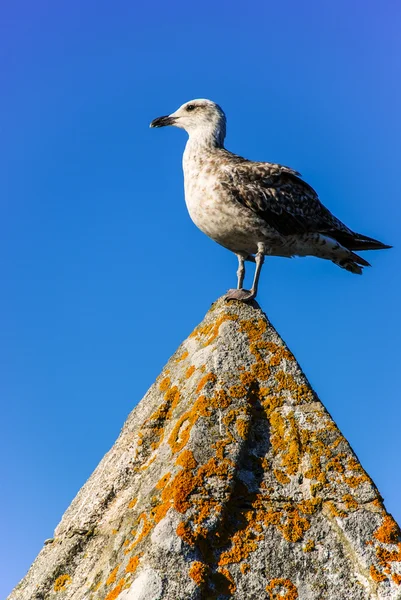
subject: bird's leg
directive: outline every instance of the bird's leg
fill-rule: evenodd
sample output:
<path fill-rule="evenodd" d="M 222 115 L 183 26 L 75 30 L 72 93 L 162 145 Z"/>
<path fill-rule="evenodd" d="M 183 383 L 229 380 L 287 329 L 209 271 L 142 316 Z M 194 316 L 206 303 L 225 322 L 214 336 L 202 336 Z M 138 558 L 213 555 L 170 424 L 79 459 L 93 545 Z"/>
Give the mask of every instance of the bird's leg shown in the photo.
<path fill-rule="evenodd" d="M 261 269 L 264 261 L 264 244 L 258 244 L 258 251 L 255 257 L 249 255 L 246 259 L 242 258 L 238 254 L 239 265 L 237 273 L 238 277 L 238 289 L 230 289 L 225 296 L 226 300 L 234 299 L 244 301 L 248 301 L 252 300 L 256 297 Z M 242 288 L 243 281 L 245 274 L 244 260 L 249 260 L 256 263 L 256 266 L 252 289 L 248 290 Z"/>
<path fill-rule="evenodd" d="M 237 285 L 237 289 L 241 289 L 242 287 L 245 275 L 245 266 L 244 264 L 245 260 L 243 256 L 238 254 L 237 256 L 238 258 L 238 265 L 237 276 L 238 280 Z"/>
<path fill-rule="evenodd" d="M 254 260 L 253 257 L 241 254 L 237 254 L 238 261 L 237 278 L 238 278 L 237 285 L 237 289 L 229 289 L 226 294 L 225 297 L 226 300 L 235 299 L 242 299 L 244 292 L 242 288 L 243 283 L 245 275 L 245 266 L 244 264 L 245 260 Z M 249 292 L 245 290 L 246 293 L 250 293 Z"/>
<path fill-rule="evenodd" d="M 257 296 L 258 285 L 261 271 L 264 261 L 264 249 L 262 246 L 258 246 L 258 252 L 255 257 L 256 266 L 255 271 L 253 283 L 251 291 L 252 296 L 248 299 L 253 299 Z"/>

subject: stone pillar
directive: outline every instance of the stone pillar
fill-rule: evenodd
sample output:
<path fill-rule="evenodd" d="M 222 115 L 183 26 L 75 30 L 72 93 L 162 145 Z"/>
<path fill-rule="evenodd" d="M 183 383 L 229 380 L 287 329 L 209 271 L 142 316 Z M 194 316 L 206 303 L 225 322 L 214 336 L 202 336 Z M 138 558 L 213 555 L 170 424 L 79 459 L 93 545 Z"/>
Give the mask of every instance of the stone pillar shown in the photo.
<path fill-rule="evenodd" d="M 220 300 L 213 305 L 204 320 L 182 344 L 153 385 L 128 418 L 119 437 L 65 513 L 62 520 L 25 577 L 10 595 L 9 600 L 185 600 L 198 599 L 335 600 L 400 599 L 401 595 L 401 547 L 398 526 L 384 508 L 380 494 L 319 399 L 312 390 L 295 359 L 258 306 Z"/>

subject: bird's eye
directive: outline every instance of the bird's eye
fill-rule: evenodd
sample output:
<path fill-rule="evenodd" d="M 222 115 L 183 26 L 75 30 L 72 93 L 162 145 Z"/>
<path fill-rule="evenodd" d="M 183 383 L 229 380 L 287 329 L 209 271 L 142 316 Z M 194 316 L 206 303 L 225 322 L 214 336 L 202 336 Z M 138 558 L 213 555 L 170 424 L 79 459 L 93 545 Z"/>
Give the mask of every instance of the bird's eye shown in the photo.
<path fill-rule="evenodd" d="M 193 104 L 191 104 L 187 106 L 186 109 L 187 111 L 191 111 L 195 110 L 196 106 Z"/>

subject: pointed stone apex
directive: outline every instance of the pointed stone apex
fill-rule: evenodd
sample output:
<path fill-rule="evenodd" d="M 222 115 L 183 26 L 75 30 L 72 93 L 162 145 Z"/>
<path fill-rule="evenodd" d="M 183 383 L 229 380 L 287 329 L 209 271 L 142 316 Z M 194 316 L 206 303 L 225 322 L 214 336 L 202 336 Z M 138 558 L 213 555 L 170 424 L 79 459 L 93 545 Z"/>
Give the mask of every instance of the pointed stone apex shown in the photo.
<path fill-rule="evenodd" d="M 258 305 L 220 299 L 211 308 L 205 318 L 173 356 L 153 386 L 130 415 L 117 441 L 69 507 L 56 531 L 54 540 L 44 547 L 25 578 L 10 596 L 10 600 L 54 599 L 93 600 L 179 600 L 201 599 L 331 600 L 401 599 L 401 542 L 398 526 L 385 510 L 380 495 L 340 431 L 311 388 L 296 361 Z"/>

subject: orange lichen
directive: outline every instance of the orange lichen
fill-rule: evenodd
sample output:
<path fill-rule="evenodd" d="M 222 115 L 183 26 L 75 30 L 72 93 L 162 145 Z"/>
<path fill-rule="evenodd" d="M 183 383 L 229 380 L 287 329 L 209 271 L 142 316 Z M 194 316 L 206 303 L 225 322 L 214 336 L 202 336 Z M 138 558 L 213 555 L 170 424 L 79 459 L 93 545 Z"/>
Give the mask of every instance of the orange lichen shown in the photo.
<path fill-rule="evenodd" d="M 250 570 L 250 564 L 248 563 L 243 563 L 240 565 L 240 569 L 243 574 L 245 574 L 249 572 Z"/>
<path fill-rule="evenodd" d="M 328 501 L 326 504 L 329 509 L 331 514 L 335 517 L 341 518 L 345 518 L 347 516 L 347 512 L 338 508 L 332 501 Z"/>
<path fill-rule="evenodd" d="M 278 529 L 282 532 L 283 536 L 287 541 L 292 542 L 296 542 L 302 539 L 306 531 L 310 528 L 310 524 L 308 520 L 301 516 L 297 508 L 290 505 L 287 509 L 286 520 L 285 522 L 278 525 Z"/>
<path fill-rule="evenodd" d="M 160 391 L 165 391 L 170 387 L 171 383 L 171 382 L 169 377 L 165 377 L 159 384 L 159 387 Z"/>
<path fill-rule="evenodd" d="M 168 472 L 159 480 L 155 487 L 159 490 L 164 488 L 167 482 L 170 478 L 172 473 Z"/>
<path fill-rule="evenodd" d="M 277 412 L 270 416 L 270 420 L 272 427 L 271 443 L 276 454 L 279 454 L 281 458 L 281 463 L 288 475 L 293 475 L 297 472 L 302 456 L 302 450 L 299 438 L 298 430 L 296 424 L 293 411 L 284 417 Z"/>
<path fill-rule="evenodd" d="M 178 363 L 184 360 L 188 357 L 189 353 L 186 349 L 179 358 L 178 356 L 178 358 L 174 361 L 177 363 Z"/>
<path fill-rule="evenodd" d="M 168 442 L 174 454 L 175 453 L 181 450 L 188 442 L 190 434 L 192 428 L 200 417 L 206 417 L 210 416 L 211 400 L 207 400 L 204 396 L 199 396 L 197 400 L 194 403 L 191 409 L 183 414 L 177 421 L 169 438 Z M 211 381 L 210 374 L 203 379 L 207 378 L 207 381 Z M 203 385 L 207 382 L 205 381 Z"/>
<path fill-rule="evenodd" d="M 342 498 L 343 502 L 345 503 L 348 510 L 354 510 L 358 508 L 358 503 L 355 499 L 351 494 L 344 494 Z"/>
<path fill-rule="evenodd" d="M 216 382 L 217 378 L 215 374 L 211 373 L 208 373 L 201 378 L 196 389 L 196 392 L 199 393 L 205 386 L 209 381 L 213 383 Z"/>
<path fill-rule="evenodd" d="M 118 597 L 122 590 L 125 584 L 125 580 L 123 577 L 118 583 L 116 587 L 108 593 L 104 600 L 114 600 Z"/>
<path fill-rule="evenodd" d="M 134 548 L 146 537 L 153 527 L 153 524 L 149 521 L 148 517 L 145 512 L 142 512 L 138 517 L 137 521 L 138 525 L 142 520 L 142 528 L 140 533 L 138 537 L 133 543 L 130 548 L 131 551 Z"/>
<path fill-rule="evenodd" d="M 284 485 L 289 483 L 291 480 L 285 473 L 285 472 L 279 469 L 274 469 L 273 472 L 278 482 Z"/>
<path fill-rule="evenodd" d="M 312 540 L 308 540 L 304 545 L 302 549 L 306 553 L 313 551 L 315 548 L 315 542 Z"/>
<path fill-rule="evenodd" d="M 234 594 L 237 588 L 236 587 L 234 579 L 230 572 L 225 568 L 219 568 L 219 573 L 220 573 L 226 578 L 227 582 L 226 586 L 228 594 Z"/>
<path fill-rule="evenodd" d="M 262 362 L 257 362 L 252 365 L 251 370 L 255 377 L 256 377 L 261 380 L 265 380 L 269 379 L 270 375 L 270 369 L 268 365 L 266 363 Z"/>
<path fill-rule="evenodd" d="M 381 582 L 386 580 L 387 579 L 386 575 L 383 574 L 378 571 L 375 566 L 372 565 L 370 568 L 370 574 L 373 580 L 377 582 Z"/>
<path fill-rule="evenodd" d="M 132 557 L 131 557 L 126 567 L 125 571 L 128 573 L 135 573 L 140 561 L 141 556 L 142 558 L 143 553 L 141 553 Z"/>
<path fill-rule="evenodd" d="M 253 552 L 257 549 L 258 542 L 263 539 L 263 536 L 255 534 L 251 529 L 246 529 L 248 530 L 235 532 L 231 539 L 232 543 L 232 548 L 222 553 L 218 563 L 220 566 L 240 562 L 247 558 Z"/>
<path fill-rule="evenodd" d="M 236 421 L 236 427 L 238 434 L 241 438 L 245 440 L 248 434 L 249 428 L 249 422 L 242 419 L 240 419 Z"/>
<path fill-rule="evenodd" d="M 182 466 L 185 469 L 195 469 L 197 465 L 198 464 L 193 455 L 192 451 L 188 450 L 184 450 L 179 456 L 176 461 L 176 465 Z"/>
<path fill-rule="evenodd" d="M 246 386 L 249 386 L 255 382 L 255 376 L 253 373 L 247 372 L 242 372 L 244 373 L 240 373 L 240 379 L 242 384 Z"/>
<path fill-rule="evenodd" d="M 199 585 L 203 584 L 206 580 L 208 575 L 209 570 L 208 566 L 204 563 L 199 561 L 193 561 L 188 573 L 191 578 Z"/>
<path fill-rule="evenodd" d="M 71 584 L 72 580 L 71 576 L 67 574 L 66 574 L 59 576 L 54 583 L 54 587 L 53 588 L 55 592 L 59 592 L 65 590 L 67 586 Z"/>
<path fill-rule="evenodd" d="M 195 366 L 191 365 L 187 370 L 185 374 L 185 376 L 188 380 L 191 377 L 195 370 Z"/>
<path fill-rule="evenodd" d="M 399 574 L 394 573 L 393 575 L 392 573 L 392 578 L 393 580 L 397 585 L 401 585 L 401 575 Z"/>
<path fill-rule="evenodd" d="M 108 577 L 106 581 L 106 585 L 108 586 L 112 584 L 116 581 L 117 574 L 119 570 L 120 565 L 118 564 L 111 572 Z"/>
<path fill-rule="evenodd" d="M 233 385 L 229 390 L 229 395 L 233 398 L 240 398 L 245 396 L 247 392 L 246 388 L 242 385 Z"/>
<path fill-rule="evenodd" d="M 271 600 L 296 600 L 298 597 L 298 592 L 297 588 L 291 581 L 287 579 L 278 578 L 270 581 L 266 588 Z"/>
<path fill-rule="evenodd" d="M 210 345 L 217 337 L 220 328 L 223 323 L 227 321 L 236 321 L 238 318 L 238 316 L 233 314 L 224 314 L 213 322 L 210 323 L 201 327 L 197 327 L 189 337 L 195 337 L 204 336 L 208 338 L 203 345 L 206 346 Z"/>
<path fill-rule="evenodd" d="M 176 532 L 179 537 L 186 543 L 191 546 L 195 545 L 196 538 L 193 533 L 189 526 L 186 523 L 182 522 L 177 526 Z"/>
<path fill-rule="evenodd" d="M 352 488 L 356 488 L 357 487 L 362 483 L 367 480 L 367 477 L 361 476 L 350 476 L 348 477 L 344 477 L 344 480 L 346 484 Z"/>
<path fill-rule="evenodd" d="M 375 538 L 379 541 L 383 543 L 390 544 L 396 544 L 398 541 L 401 534 L 398 525 L 390 515 L 385 515 L 383 522 L 379 528 L 373 534 Z"/>

